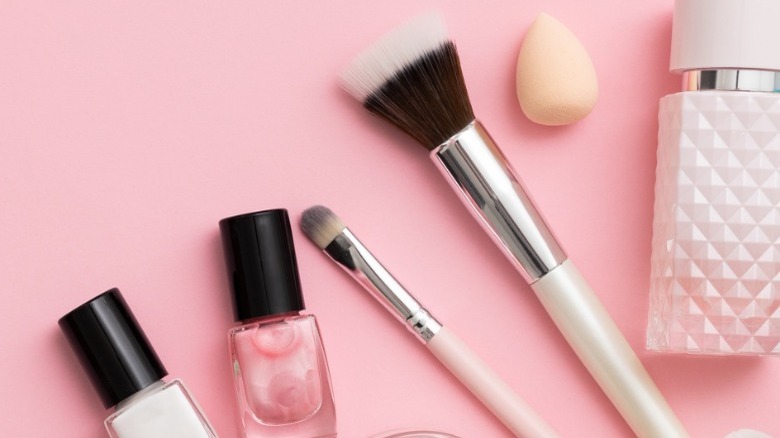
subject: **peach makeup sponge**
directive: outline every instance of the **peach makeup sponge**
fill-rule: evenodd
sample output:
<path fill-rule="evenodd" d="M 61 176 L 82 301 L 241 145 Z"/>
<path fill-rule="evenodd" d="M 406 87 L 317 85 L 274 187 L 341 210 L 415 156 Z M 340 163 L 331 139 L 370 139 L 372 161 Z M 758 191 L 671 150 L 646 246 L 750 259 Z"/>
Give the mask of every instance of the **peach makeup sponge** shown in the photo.
<path fill-rule="evenodd" d="M 542 12 L 536 19 L 528 31 L 522 44 L 518 58 L 516 76 L 517 96 L 523 112 L 531 121 L 544 125 L 563 125 L 573 123 L 583 118 L 591 112 L 597 101 L 598 95 L 598 85 L 595 70 L 589 55 L 574 34 L 559 21 Z"/>

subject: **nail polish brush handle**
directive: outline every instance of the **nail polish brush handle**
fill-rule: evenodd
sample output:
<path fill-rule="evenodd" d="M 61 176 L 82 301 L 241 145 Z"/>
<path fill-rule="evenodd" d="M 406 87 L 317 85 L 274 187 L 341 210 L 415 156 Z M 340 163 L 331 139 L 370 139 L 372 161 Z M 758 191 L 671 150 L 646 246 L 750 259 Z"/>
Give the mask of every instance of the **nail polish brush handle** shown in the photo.
<path fill-rule="evenodd" d="M 558 436 L 536 412 L 521 398 L 486 364 L 459 338 L 445 326 L 425 345 L 429 350 L 465 386 L 510 430 L 517 436 L 531 438 L 550 438 Z"/>

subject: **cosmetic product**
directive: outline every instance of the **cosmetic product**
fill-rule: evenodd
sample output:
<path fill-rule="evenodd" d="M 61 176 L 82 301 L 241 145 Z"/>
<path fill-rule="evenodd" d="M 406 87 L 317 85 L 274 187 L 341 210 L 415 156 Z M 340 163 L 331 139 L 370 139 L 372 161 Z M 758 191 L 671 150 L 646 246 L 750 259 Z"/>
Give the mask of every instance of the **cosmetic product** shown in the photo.
<path fill-rule="evenodd" d="M 329 372 L 324 349 L 315 316 L 300 313 L 305 309 L 299 277 L 293 239 L 287 210 L 275 209 L 229 217 L 219 222 L 236 320 L 240 324 L 229 331 L 229 342 L 235 387 L 244 438 L 307 438 L 336 437 L 336 417 Z"/>
<path fill-rule="evenodd" d="M 557 436 L 551 427 L 484 362 L 448 328 L 444 326 L 425 309 L 384 267 L 331 210 L 322 206 L 316 206 L 306 210 L 302 216 L 301 227 L 306 235 L 411 331 L 483 404 L 517 436 L 538 438 L 553 437 Z"/>
<path fill-rule="evenodd" d="M 180 380 L 176 379 L 166 382 L 162 379 L 168 374 L 118 289 L 111 289 L 78 307 L 61 318 L 59 324 L 77 355 L 106 408 L 115 407 L 116 411 L 104 421 L 110 436 L 114 438 L 213 438 L 217 436 L 193 398 Z"/>
<path fill-rule="evenodd" d="M 455 45 L 448 37 L 443 23 L 437 15 L 426 15 L 410 22 L 379 40 L 374 46 L 355 58 L 342 75 L 342 85 L 371 112 L 388 121 L 414 138 L 429 151 L 434 162 L 463 202 L 529 284 L 557 326 L 591 374 L 638 436 L 671 438 L 688 436 L 686 432 L 604 307 L 565 253 L 535 207 L 501 151 L 474 115 L 465 86 Z"/>
<path fill-rule="evenodd" d="M 663 97 L 660 103 L 651 272 L 650 303 L 647 345 L 652 350 L 706 354 L 780 354 L 780 52 L 772 46 L 780 40 L 780 3 L 776 0 L 678 0 L 675 5 L 670 70 L 683 75 L 683 91 Z"/>
<path fill-rule="evenodd" d="M 525 36 L 518 57 L 516 73 L 516 87 L 518 100 L 524 114 L 533 122 L 553 126 L 570 124 L 582 119 L 592 111 L 598 99 L 598 83 L 595 69 L 588 53 L 574 34 L 564 24 L 547 14 L 541 13 L 536 19 Z"/>

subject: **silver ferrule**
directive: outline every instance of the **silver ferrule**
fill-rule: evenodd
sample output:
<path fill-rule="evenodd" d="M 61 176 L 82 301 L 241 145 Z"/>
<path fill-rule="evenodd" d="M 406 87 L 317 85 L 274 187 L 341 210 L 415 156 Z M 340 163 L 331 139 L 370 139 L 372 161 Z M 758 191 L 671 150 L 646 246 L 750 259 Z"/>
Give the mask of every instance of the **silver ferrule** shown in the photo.
<path fill-rule="evenodd" d="M 362 244 L 350 230 L 345 228 L 324 250 L 330 257 L 340 265 L 378 301 L 408 327 L 422 342 L 426 343 L 438 333 L 442 326 L 382 265 Z"/>
<path fill-rule="evenodd" d="M 507 160 L 482 125 L 476 120 L 431 152 L 431 157 L 478 221 L 529 283 L 535 282 L 567 259 L 566 255 L 524 189 Z"/>
<path fill-rule="evenodd" d="M 780 72 L 768 70 L 726 69 L 717 69 L 713 70 L 692 70 L 683 72 L 683 91 L 702 91 L 711 90 L 780 93 Z"/>

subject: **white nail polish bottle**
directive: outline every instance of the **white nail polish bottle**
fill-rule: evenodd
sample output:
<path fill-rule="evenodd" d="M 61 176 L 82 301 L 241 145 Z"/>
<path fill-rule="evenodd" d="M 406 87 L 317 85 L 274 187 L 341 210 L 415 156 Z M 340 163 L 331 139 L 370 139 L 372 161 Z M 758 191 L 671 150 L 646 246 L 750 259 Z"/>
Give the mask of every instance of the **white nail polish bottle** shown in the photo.
<path fill-rule="evenodd" d="M 198 406 L 180 380 L 164 381 L 167 372 L 127 305 L 118 289 L 111 289 L 75 309 L 60 319 L 59 323 L 107 409 L 114 406 L 117 410 L 105 420 L 105 425 L 111 438 L 216 438 L 216 435 Z"/>

